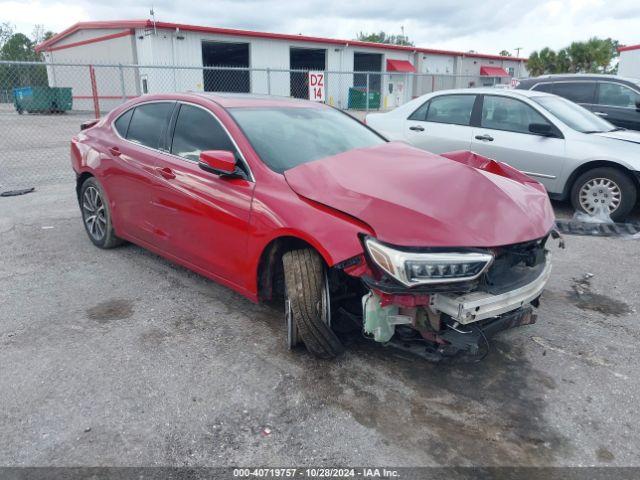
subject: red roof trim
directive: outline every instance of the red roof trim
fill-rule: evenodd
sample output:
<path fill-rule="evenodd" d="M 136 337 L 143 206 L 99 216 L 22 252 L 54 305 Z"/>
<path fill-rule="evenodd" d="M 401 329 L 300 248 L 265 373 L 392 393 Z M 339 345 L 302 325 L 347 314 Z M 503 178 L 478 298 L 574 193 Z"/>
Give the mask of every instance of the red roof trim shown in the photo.
<path fill-rule="evenodd" d="M 155 27 L 161 29 L 176 29 L 206 33 L 286 40 L 360 47 L 424 53 L 431 54 L 451 55 L 487 59 L 519 61 L 526 62 L 526 59 L 522 58 L 494 55 L 485 55 L 477 53 L 468 53 L 464 52 L 403 46 L 353 40 L 345 40 L 289 34 L 284 34 L 234 29 L 191 25 L 165 22 L 156 22 Z M 79 22 L 36 47 L 38 52 L 46 49 L 63 38 L 82 29 L 131 28 L 154 28 L 154 23 L 149 20 L 127 20 L 123 21 L 103 21 Z"/>
<path fill-rule="evenodd" d="M 618 52 L 628 51 L 640 49 L 640 44 L 636 45 L 634 45 L 618 47 Z"/>
<path fill-rule="evenodd" d="M 387 59 L 386 64 L 386 71 L 409 72 L 416 72 L 414 65 L 410 62 L 406 60 Z"/>
<path fill-rule="evenodd" d="M 491 66 L 481 66 L 480 71 L 480 76 L 499 77 L 509 77 L 509 75 L 505 69 L 501 67 Z"/>
<path fill-rule="evenodd" d="M 125 31 L 93 38 L 85 40 L 62 45 L 58 46 L 54 46 L 47 48 L 43 51 L 55 51 L 70 48 L 76 47 L 88 44 L 101 42 L 106 41 L 117 38 L 133 35 L 133 30 L 125 30 Z M 38 50 L 42 52 L 42 49 Z"/>

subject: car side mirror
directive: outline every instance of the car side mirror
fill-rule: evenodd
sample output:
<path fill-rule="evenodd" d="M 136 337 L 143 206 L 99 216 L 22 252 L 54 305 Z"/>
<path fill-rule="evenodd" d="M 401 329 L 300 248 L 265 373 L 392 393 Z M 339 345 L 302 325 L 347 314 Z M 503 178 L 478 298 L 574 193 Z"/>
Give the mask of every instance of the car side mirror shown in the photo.
<path fill-rule="evenodd" d="M 640 111 L 640 100 L 639 100 L 638 101 L 637 100 L 635 104 L 636 108 L 636 111 Z"/>
<path fill-rule="evenodd" d="M 236 170 L 236 160 L 235 155 L 232 151 L 216 150 L 209 150 L 207 151 L 202 151 L 200 154 L 198 166 L 203 170 L 218 175 L 227 175 L 234 174 Z"/>
<path fill-rule="evenodd" d="M 546 136 L 555 136 L 550 124 L 542 123 L 530 123 L 529 126 L 529 132 L 539 135 Z"/>

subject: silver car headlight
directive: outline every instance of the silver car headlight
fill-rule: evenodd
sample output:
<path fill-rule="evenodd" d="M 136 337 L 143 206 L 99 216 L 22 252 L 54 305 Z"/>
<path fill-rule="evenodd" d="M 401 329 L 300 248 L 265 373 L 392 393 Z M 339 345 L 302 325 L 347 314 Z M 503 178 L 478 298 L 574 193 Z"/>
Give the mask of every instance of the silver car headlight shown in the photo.
<path fill-rule="evenodd" d="M 405 286 L 410 287 L 423 284 L 460 282 L 476 279 L 490 266 L 494 258 L 492 254 L 475 252 L 414 252 L 399 250 L 383 244 L 368 236 L 365 240 L 365 245 L 372 260 L 382 269 Z"/>

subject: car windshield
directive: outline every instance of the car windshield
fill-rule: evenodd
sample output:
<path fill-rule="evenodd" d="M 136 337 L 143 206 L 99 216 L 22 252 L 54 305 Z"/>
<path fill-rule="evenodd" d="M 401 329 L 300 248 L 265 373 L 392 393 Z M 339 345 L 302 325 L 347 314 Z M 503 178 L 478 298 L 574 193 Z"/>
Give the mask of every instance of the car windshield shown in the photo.
<path fill-rule="evenodd" d="M 531 100 L 542 106 L 568 126 L 582 133 L 597 133 L 617 130 L 612 124 L 596 115 L 584 108 L 572 102 L 561 97 L 548 95 L 550 96 L 540 96 L 532 97 Z"/>
<path fill-rule="evenodd" d="M 298 165 L 358 148 L 365 148 L 385 143 L 384 139 L 354 119 L 345 114 L 329 108 L 316 108 L 284 107 L 282 108 L 230 108 L 230 112 L 251 143 L 255 150 L 268 167 L 277 172 L 281 173 Z"/>

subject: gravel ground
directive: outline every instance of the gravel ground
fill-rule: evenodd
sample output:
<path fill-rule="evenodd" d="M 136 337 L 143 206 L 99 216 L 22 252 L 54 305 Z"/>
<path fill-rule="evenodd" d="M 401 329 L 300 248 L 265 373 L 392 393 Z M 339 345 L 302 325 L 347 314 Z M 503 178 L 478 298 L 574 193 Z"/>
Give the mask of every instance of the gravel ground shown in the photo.
<path fill-rule="evenodd" d="M 555 269 L 544 297 L 537 324 L 498 334 L 486 359 L 478 364 L 436 365 L 357 338 L 349 338 L 347 353 L 335 362 L 320 362 L 303 351 L 287 352 L 282 314 L 278 307 L 255 305 L 235 293 L 131 244 L 106 252 L 93 247 L 83 230 L 68 164 L 68 139 L 90 114 L 18 116 L 6 106 L 0 107 L 0 190 L 37 185 L 36 193 L 0 200 L 0 466 L 83 466 L 356 465 L 421 466 L 446 465 L 640 465 L 637 398 L 640 392 L 636 343 L 639 339 L 637 271 L 640 240 L 567 237 L 567 250 L 553 249 Z M 557 204 L 559 217 L 572 214 L 567 205 Z"/>
<path fill-rule="evenodd" d="M 638 356 L 640 294 L 636 285 L 640 241 L 568 236 L 566 250 L 553 249 L 555 271 L 543 298 L 538 324 L 498 334 L 486 359 L 478 364 L 434 365 L 400 352 L 352 337 L 346 355 L 335 361 L 319 362 L 303 351 L 287 352 L 282 314 L 276 307 L 255 305 L 229 290 L 130 244 L 108 252 L 95 248 L 85 237 L 71 183 L 43 187 L 24 197 L 0 198 L 0 432 L 0 465 L 112 466 L 333 465 L 429 466 L 434 465 L 639 465 Z"/>

